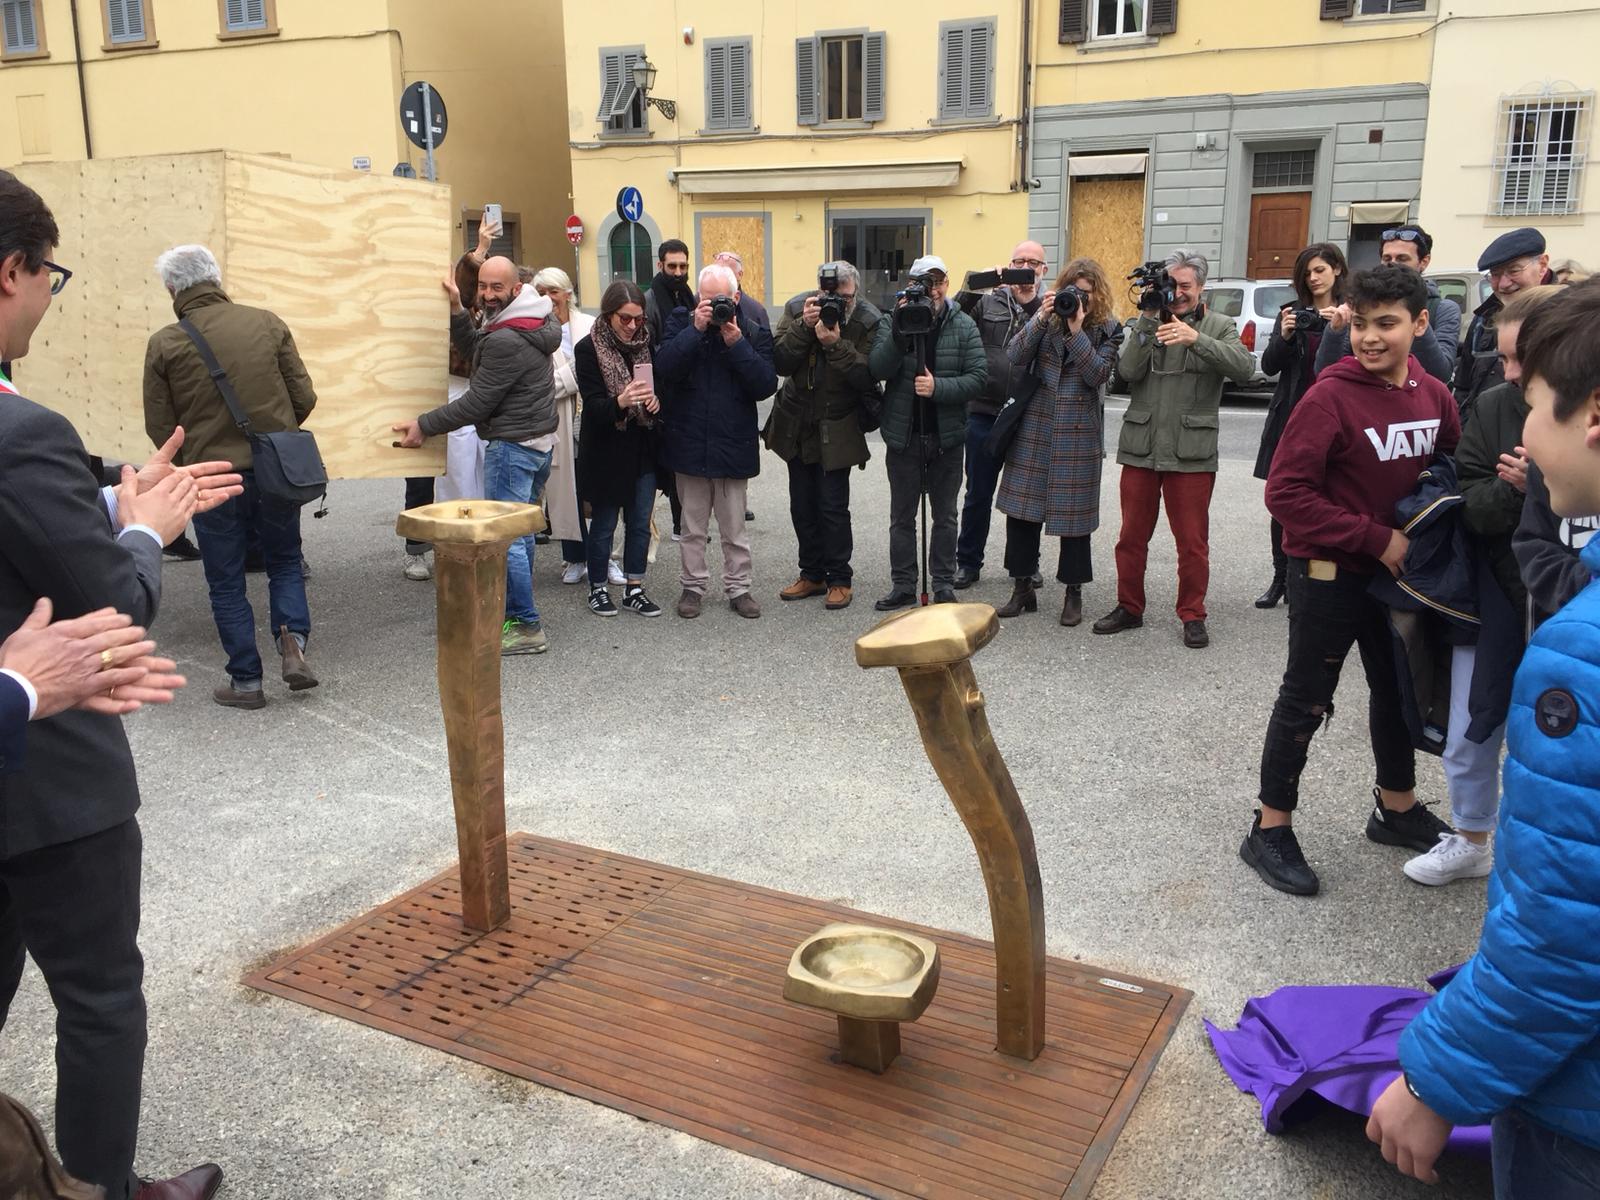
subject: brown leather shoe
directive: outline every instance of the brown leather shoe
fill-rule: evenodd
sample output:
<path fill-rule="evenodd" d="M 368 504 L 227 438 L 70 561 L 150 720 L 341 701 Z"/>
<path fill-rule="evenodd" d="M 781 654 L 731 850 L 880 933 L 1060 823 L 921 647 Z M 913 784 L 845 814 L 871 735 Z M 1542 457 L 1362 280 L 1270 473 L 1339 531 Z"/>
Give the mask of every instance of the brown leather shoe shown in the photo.
<path fill-rule="evenodd" d="M 700 616 L 702 607 L 702 595 L 685 589 L 682 593 L 676 605 L 676 611 L 680 618 L 693 619 Z"/>
<path fill-rule="evenodd" d="M 176 1177 L 160 1181 L 142 1181 L 133 1200 L 211 1200 L 221 1185 L 224 1173 L 216 1163 L 205 1163 Z"/>
<path fill-rule="evenodd" d="M 1082 619 L 1081 585 L 1068 585 L 1065 590 L 1063 606 L 1059 621 L 1062 626 L 1073 627 L 1081 623 Z"/>
<path fill-rule="evenodd" d="M 830 590 L 824 582 L 800 577 L 793 583 L 780 591 L 779 596 L 783 601 L 792 601 L 804 599 L 830 592 Z"/>
<path fill-rule="evenodd" d="M 832 585 L 827 588 L 827 597 L 824 608 L 831 610 L 839 610 L 849 606 L 853 596 L 852 587 L 845 585 Z"/>
<path fill-rule="evenodd" d="M 231 683 L 214 688 L 213 701 L 221 706 L 245 709 L 259 709 L 265 707 L 267 701 L 264 691 L 259 688 L 248 691 L 235 689 Z"/>
<path fill-rule="evenodd" d="M 9 1096 L 0 1093 L 0 1197 L 47 1197 L 51 1200 L 101 1200 L 104 1192 L 99 1187 L 79 1182 L 68 1174 L 56 1159 L 44 1134 L 29 1110 Z"/>
<path fill-rule="evenodd" d="M 318 686 L 319 681 L 307 663 L 298 641 L 286 625 L 280 627 L 279 644 L 282 657 L 282 677 L 292 691 L 306 690 Z"/>
<path fill-rule="evenodd" d="M 729 601 L 730 608 L 741 617 L 748 619 L 758 619 L 761 615 L 761 610 L 759 604 L 750 593 L 746 592 L 733 597 Z"/>
<path fill-rule="evenodd" d="M 1092 629 L 1095 634 L 1112 635 L 1123 631 L 1142 627 L 1143 623 L 1142 614 L 1132 614 L 1119 604 L 1109 613 L 1095 622 Z"/>

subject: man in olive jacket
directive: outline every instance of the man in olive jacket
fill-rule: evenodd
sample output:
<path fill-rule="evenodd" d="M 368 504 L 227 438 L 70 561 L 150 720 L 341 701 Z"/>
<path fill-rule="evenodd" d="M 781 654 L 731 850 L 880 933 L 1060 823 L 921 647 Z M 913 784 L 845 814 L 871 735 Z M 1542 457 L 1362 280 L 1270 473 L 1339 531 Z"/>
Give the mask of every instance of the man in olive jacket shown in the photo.
<path fill-rule="evenodd" d="M 825 607 L 834 611 L 848 606 L 852 597 L 852 533 L 849 506 L 851 468 L 864 466 L 870 457 L 861 421 L 863 405 L 878 406 L 878 389 L 867 364 L 881 314 L 871 303 L 859 297 L 859 274 L 849 262 L 834 262 L 821 268 L 836 278 L 835 296 L 844 307 L 843 319 L 823 320 L 821 291 L 797 296 L 786 305 L 775 336 L 775 368 L 785 378 L 764 433 L 767 446 L 788 464 L 791 514 L 798 542 L 799 578 L 778 594 L 787 602 L 826 593 Z"/>
<path fill-rule="evenodd" d="M 193 518 L 215 623 L 227 661 L 228 683 L 213 690 L 213 701 L 228 708 L 261 709 L 266 702 L 255 620 L 246 589 L 246 553 L 251 541 L 259 544 L 268 576 L 270 631 L 281 658 L 281 676 L 293 692 L 308 689 L 319 683 L 303 654 L 310 634 L 310 613 L 303 576 L 299 505 L 263 495 L 256 485 L 250 444 L 235 422 L 195 343 L 178 323 L 153 333 L 148 342 L 143 385 L 146 432 L 161 447 L 180 424 L 186 432 L 178 463 L 230 460 L 243 475 L 243 494 Z M 188 321 L 201 334 L 228 378 L 254 433 L 298 430 L 314 409 L 317 397 L 288 327 L 271 311 L 233 303 L 222 288 L 217 260 L 205 246 L 185 245 L 169 249 L 155 264 L 180 321 Z"/>
<path fill-rule="evenodd" d="M 1199 299 L 1209 270 L 1205 256 L 1180 248 L 1165 260 L 1176 294 L 1163 315 L 1158 308 L 1142 311 L 1121 351 L 1120 371 L 1132 388 L 1120 435 L 1117 460 L 1123 467 L 1120 484 L 1122 525 L 1115 551 L 1118 580 L 1118 605 L 1093 626 L 1095 634 L 1111 634 L 1142 626 L 1145 606 L 1144 578 L 1149 544 L 1163 500 L 1178 551 L 1178 612 L 1185 646 L 1197 649 L 1209 645 L 1205 601 L 1209 578 L 1209 507 L 1216 475 L 1220 400 L 1225 381 L 1248 382 L 1255 366 L 1231 318 L 1208 311 Z"/>
<path fill-rule="evenodd" d="M 881 317 L 868 364 L 873 378 L 887 381 L 881 424 L 891 496 L 890 529 L 891 591 L 874 604 L 882 612 L 915 604 L 918 568 L 917 510 L 924 494 L 932 501 L 933 519 L 929 572 L 936 602 L 954 603 L 958 520 L 957 503 L 961 486 L 968 403 L 981 395 L 988 373 L 982 340 L 976 323 L 956 306 L 947 303 L 948 273 L 943 260 L 935 256 L 923 256 L 913 263 L 909 277 L 927 286 L 934 308 L 933 331 L 918 338 L 897 336 L 892 314 Z"/>

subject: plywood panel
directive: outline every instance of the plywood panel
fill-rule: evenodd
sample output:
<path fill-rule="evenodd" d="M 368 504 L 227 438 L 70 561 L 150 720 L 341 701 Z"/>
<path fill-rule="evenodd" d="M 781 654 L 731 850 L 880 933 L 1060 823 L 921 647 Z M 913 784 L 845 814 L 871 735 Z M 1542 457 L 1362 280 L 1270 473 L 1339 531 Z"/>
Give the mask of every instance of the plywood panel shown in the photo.
<path fill-rule="evenodd" d="M 1069 258 L 1088 257 L 1098 261 L 1112 282 L 1114 312 L 1120 320 L 1131 314 L 1133 307 L 1123 280 L 1133 267 L 1143 261 L 1144 235 L 1145 179 L 1139 178 L 1091 178 L 1073 179 L 1070 185 L 1069 236 Z"/>
<path fill-rule="evenodd" d="M 176 243 L 206 243 L 218 257 L 225 287 L 236 301 L 273 309 L 293 330 L 320 398 L 312 423 L 331 476 L 391 477 L 442 472 L 444 438 L 419 451 L 392 450 L 389 424 L 445 401 L 448 306 L 438 284 L 451 262 L 451 211 L 447 187 L 296 164 L 284 159 L 216 153 L 25 165 L 16 172 L 53 207 L 63 238 L 56 258 L 76 273 L 52 307 L 16 375 L 24 393 L 71 418 L 91 452 L 140 462 L 151 449 L 143 424 L 142 373 L 147 338 L 176 317 L 153 267 L 157 255 Z"/>
<path fill-rule="evenodd" d="M 760 215 L 738 216 L 721 216 L 704 213 L 700 220 L 699 232 L 701 241 L 702 266 L 709 264 L 715 254 L 723 250 L 732 249 L 740 255 L 745 265 L 741 291 L 763 303 L 767 295 L 767 278 L 765 217 Z"/>

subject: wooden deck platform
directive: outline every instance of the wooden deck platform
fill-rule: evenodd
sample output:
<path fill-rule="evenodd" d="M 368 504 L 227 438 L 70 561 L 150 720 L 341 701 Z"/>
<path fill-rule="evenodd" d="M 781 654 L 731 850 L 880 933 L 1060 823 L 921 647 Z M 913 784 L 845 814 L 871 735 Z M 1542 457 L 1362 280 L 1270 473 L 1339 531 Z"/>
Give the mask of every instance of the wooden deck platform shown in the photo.
<path fill-rule="evenodd" d="M 659 1123 L 873 1197 L 1085 1197 L 1190 997 L 1186 991 L 1051 958 L 1047 968 L 1047 1049 L 1032 1063 L 994 1053 L 993 960 L 988 942 L 875 917 L 867 921 L 932 937 L 940 948 L 943 979 L 923 1019 L 902 1027 L 903 1054 L 883 1077 L 838 1063 L 834 1017 L 784 1002 L 780 993 L 793 947 L 825 923 L 864 917 L 838 906 L 525 834 L 509 837 L 513 918 L 503 930 L 476 935 L 461 926 L 456 871 L 445 873 L 246 979 L 255 987 Z"/>

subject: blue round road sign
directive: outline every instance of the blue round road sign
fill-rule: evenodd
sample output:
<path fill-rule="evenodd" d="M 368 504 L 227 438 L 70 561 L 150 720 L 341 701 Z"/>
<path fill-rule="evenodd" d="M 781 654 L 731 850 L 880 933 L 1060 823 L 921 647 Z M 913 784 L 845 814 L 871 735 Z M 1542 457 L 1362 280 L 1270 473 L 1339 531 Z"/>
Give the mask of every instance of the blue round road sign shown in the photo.
<path fill-rule="evenodd" d="M 620 219 L 635 223 L 641 220 L 644 214 L 644 209 L 642 196 L 638 188 L 630 186 L 620 190 L 617 196 L 616 205 L 616 211 Z"/>

